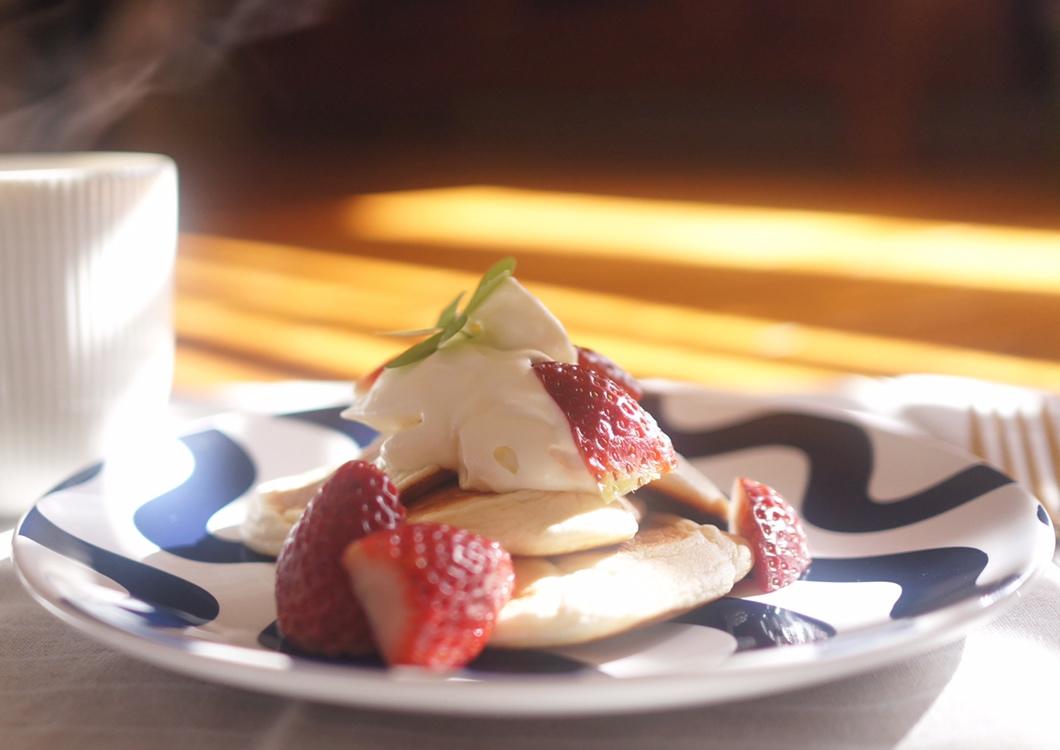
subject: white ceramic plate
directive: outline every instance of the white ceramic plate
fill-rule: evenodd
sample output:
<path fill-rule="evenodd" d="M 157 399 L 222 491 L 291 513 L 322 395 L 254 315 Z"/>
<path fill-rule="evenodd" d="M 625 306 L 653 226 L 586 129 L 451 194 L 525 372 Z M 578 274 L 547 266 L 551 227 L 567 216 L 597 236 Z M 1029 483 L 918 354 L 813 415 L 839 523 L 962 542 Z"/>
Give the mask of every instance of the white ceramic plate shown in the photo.
<path fill-rule="evenodd" d="M 42 605 L 69 624 L 110 646 L 176 671 L 256 690 L 343 704 L 446 713 L 520 715 L 613 712 L 725 701 L 834 679 L 912 655 L 958 637 L 977 622 L 995 615 L 1052 555 L 1055 539 L 1048 518 L 1035 498 L 990 467 L 890 422 L 858 414 L 720 397 L 687 387 L 657 386 L 645 399 L 678 448 L 724 488 L 735 475 L 748 475 L 774 486 L 801 509 L 815 562 L 803 580 L 769 595 L 725 598 L 672 621 L 583 647 L 527 652 L 488 651 L 459 674 L 439 675 L 413 670 L 387 670 L 370 660 L 326 660 L 289 653 L 273 630 L 272 562 L 250 553 L 237 541 L 243 503 L 257 482 L 352 457 L 371 431 L 338 418 L 338 405 L 280 416 L 246 412 L 214 417 L 180 438 L 132 447 L 71 478 L 39 501 L 21 522 L 14 540 L 14 560 L 27 588 Z"/>

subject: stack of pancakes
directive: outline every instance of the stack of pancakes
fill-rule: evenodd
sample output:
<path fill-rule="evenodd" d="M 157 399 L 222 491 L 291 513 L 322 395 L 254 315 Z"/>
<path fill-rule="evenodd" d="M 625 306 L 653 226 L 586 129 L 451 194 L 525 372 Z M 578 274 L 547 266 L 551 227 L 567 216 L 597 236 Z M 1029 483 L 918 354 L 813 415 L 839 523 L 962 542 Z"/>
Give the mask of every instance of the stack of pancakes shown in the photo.
<path fill-rule="evenodd" d="M 513 557 L 516 579 L 512 600 L 502 609 L 489 645 L 510 648 L 540 648 L 575 644 L 597 639 L 679 614 L 725 595 L 751 570 L 754 555 L 745 541 L 711 526 L 660 509 L 655 503 L 633 496 L 610 500 L 598 494 L 531 490 L 496 493 L 459 488 L 454 472 L 430 467 L 392 477 L 407 509 L 408 521 L 442 523 L 467 529 L 499 542 Z M 334 469 L 326 468 L 262 484 L 252 502 L 243 535 L 249 547 L 267 554 L 278 554 L 287 531 Z M 715 486 L 680 456 L 675 471 L 650 484 L 651 496 L 668 498 L 670 507 L 690 509 L 685 515 L 726 519 L 729 502 Z M 364 460 L 374 458 L 370 448 Z"/>

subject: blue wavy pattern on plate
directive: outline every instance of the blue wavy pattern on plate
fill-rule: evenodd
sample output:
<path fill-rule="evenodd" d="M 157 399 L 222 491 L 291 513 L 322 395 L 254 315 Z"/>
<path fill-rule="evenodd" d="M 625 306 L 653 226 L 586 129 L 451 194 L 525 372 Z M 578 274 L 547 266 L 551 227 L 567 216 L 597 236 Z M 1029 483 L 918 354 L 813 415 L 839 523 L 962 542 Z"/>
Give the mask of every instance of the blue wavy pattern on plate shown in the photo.
<path fill-rule="evenodd" d="M 214 619 L 218 615 L 219 605 L 214 596 L 204 589 L 179 577 L 111 552 L 84 541 L 61 529 L 34 508 L 21 523 L 19 534 L 59 554 L 83 564 L 114 581 L 127 590 L 131 598 L 147 604 L 149 608 L 120 607 L 127 613 L 141 619 L 144 624 L 154 627 L 187 627 L 201 625 Z"/>
<path fill-rule="evenodd" d="M 988 556 L 982 550 L 964 547 L 949 547 L 925 549 L 893 554 L 850 558 L 815 558 L 805 578 L 812 581 L 841 582 L 886 581 L 898 584 L 902 591 L 889 614 L 893 618 L 917 616 L 959 600 L 985 593 L 988 589 L 976 586 L 976 581 L 988 563 Z"/>
<path fill-rule="evenodd" d="M 217 430 L 208 430 L 181 438 L 194 459 L 194 471 L 181 485 L 145 503 L 134 513 L 134 524 L 145 537 L 165 551 L 186 559 L 216 564 L 271 561 L 270 557 L 253 552 L 239 542 L 218 538 L 209 532 L 207 526 L 211 517 L 252 488 L 257 476 L 256 468 L 246 451 L 232 438 Z"/>
<path fill-rule="evenodd" d="M 88 482 L 100 475 L 104 467 L 103 462 L 98 462 L 74 474 L 57 485 L 46 494 L 47 495 L 70 489 Z"/>
<path fill-rule="evenodd" d="M 860 533 L 890 530 L 929 519 L 958 507 L 1012 482 L 1010 478 L 983 464 L 971 466 L 932 486 L 902 498 L 882 503 L 873 502 L 867 493 L 873 467 L 873 448 L 867 433 L 856 424 L 813 414 L 778 412 L 767 414 L 712 430 L 684 432 L 660 418 L 660 425 L 673 441 L 676 450 L 690 458 L 706 457 L 745 449 L 772 446 L 785 446 L 800 450 L 807 455 L 810 473 L 801 508 L 802 517 L 819 528 L 842 533 Z M 662 412 L 654 403 L 657 417 Z"/>
<path fill-rule="evenodd" d="M 799 449 L 808 456 L 809 476 L 801 507 L 802 517 L 819 528 L 845 533 L 887 531 L 941 515 L 1012 482 L 1010 478 L 983 464 L 974 465 L 908 497 L 876 504 L 867 494 L 874 463 L 872 442 L 865 430 L 856 424 L 813 414 L 790 412 L 769 413 L 714 429 L 686 433 L 667 422 L 658 398 L 650 397 L 646 403 L 679 452 L 690 458 L 711 456 L 745 449 L 779 445 Z M 890 614 L 894 618 L 914 616 L 984 592 L 975 582 L 989 560 L 985 551 L 968 548 L 935 548 L 890 555 L 836 559 L 815 558 L 805 579 L 824 582 L 891 581 L 903 589 Z M 786 613 L 777 612 L 777 622 L 764 627 L 770 632 L 784 632 Z M 753 611 L 739 614 L 753 621 Z"/>
<path fill-rule="evenodd" d="M 191 560 L 217 564 L 272 561 L 272 557 L 252 551 L 240 543 L 216 537 L 206 529 L 210 518 L 227 505 L 239 498 L 254 486 L 258 473 L 249 455 L 235 440 L 220 431 L 209 430 L 182 438 L 193 457 L 195 465 L 194 473 L 180 486 L 144 504 L 134 514 L 134 523 L 142 534 L 167 552 Z M 341 418 L 341 408 L 330 407 L 283 414 L 282 418 L 309 422 L 346 435 L 363 448 L 378 434 L 367 426 Z"/>

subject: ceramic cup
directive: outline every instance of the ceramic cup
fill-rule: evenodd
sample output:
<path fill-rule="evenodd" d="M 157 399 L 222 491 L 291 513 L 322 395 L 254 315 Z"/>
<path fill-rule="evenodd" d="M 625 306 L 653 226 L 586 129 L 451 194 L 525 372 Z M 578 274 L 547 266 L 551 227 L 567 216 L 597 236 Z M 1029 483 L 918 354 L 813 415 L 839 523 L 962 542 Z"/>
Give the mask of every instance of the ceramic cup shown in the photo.
<path fill-rule="evenodd" d="M 0 517 L 20 513 L 57 482 L 99 458 L 116 443 L 164 420 L 171 386 L 174 343 L 171 308 L 171 283 L 176 241 L 177 209 L 176 170 L 172 161 L 162 155 L 126 153 L 0 154 Z"/>

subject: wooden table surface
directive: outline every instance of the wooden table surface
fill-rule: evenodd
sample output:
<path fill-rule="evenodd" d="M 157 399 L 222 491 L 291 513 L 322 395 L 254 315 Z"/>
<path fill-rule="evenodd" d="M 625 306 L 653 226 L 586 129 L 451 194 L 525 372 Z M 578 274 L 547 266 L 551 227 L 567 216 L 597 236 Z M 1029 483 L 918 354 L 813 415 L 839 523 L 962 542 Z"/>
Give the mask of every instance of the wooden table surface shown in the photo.
<path fill-rule="evenodd" d="M 788 390 L 823 385 L 846 374 L 950 373 L 1049 389 L 1060 383 L 1060 230 L 842 212 L 479 185 L 443 187 L 332 197 L 257 215 L 253 225 L 276 231 L 182 234 L 177 267 L 177 394 L 194 395 L 229 381 L 298 378 L 353 379 L 408 345 L 407 341 L 379 335 L 383 331 L 423 327 L 459 290 L 472 289 L 480 273 L 502 255 L 516 256 L 519 276 L 565 323 L 574 342 L 605 352 L 638 376 L 661 376 L 744 390 Z M 245 238 L 254 235 L 285 238 L 280 242 Z"/>

